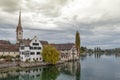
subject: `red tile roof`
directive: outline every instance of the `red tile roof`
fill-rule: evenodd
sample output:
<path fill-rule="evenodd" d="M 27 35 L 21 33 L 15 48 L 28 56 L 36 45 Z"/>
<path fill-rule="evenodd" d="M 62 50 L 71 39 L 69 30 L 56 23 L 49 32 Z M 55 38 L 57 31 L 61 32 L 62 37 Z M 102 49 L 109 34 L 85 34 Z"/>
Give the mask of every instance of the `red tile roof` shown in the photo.
<path fill-rule="evenodd" d="M 41 41 L 39 42 L 43 45 L 47 45 L 50 44 L 46 41 L 39 40 Z"/>
<path fill-rule="evenodd" d="M 20 41 L 20 43 L 26 45 L 24 46 L 29 46 L 29 45 L 31 41 L 30 39 L 24 39 Z"/>
<path fill-rule="evenodd" d="M 63 44 L 50 44 L 52 45 L 58 50 L 69 50 L 76 44 L 72 43 L 65 43 Z"/>
<path fill-rule="evenodd" d="M 13 44 L 7 44 L 5 45 L 0 45 L 0 52 L 19 52 L 19 47 L 17 45 Z"/>
<path fill-rule="evenodd" d="M 30 46 L 29 45 L 32 40 L 30 39 L 24 39 L 20 42 L 22 43 L 26 46 Z M 48 42 L 47 41 L 39 40 L 42 45 L 48 45 Z"/>
<path fill-rule="evenodd" d="M 11 44 L 10 41 L 2 40 L 0 40 L 0 45 L 7 44 Z"/>

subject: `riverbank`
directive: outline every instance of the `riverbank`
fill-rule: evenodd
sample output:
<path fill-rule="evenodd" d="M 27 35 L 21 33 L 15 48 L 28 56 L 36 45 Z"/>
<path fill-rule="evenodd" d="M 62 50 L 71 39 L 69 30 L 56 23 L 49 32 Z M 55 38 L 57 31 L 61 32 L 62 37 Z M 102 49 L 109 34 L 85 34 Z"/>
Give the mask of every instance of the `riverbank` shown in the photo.
<path fill-rule="evenodd" d="M 5 63 L 0 63 L 0 72 L 3 72 L 17 70 L 21 70 L 25 68 L 28 68 L 37 67 L 51 65 L 49 63 L 41 62 L 30 62 L 32 63 L 28 62 L 3 62 Z M 56 66 L 57 64 L 61 64 L 67 61 L 60 61 L 58 62 L 57 62 Z"/>

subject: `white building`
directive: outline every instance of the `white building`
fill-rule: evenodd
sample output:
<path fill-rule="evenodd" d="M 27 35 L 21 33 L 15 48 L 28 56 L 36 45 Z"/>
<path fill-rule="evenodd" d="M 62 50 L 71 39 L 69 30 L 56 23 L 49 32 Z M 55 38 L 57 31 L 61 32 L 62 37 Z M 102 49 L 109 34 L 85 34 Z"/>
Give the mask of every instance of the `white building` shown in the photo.
<path fill-rule="evenodd" d="M 24 39 L 21 44 L 20 47 L 19 51 L 20 49 L 20 60 L 23 61 L 35 62 L 36 61 L 43 61 L 42 55 L 41 52 L 42 54 L 43 45 L 47 45 L 48 44 L 47 41 L 41 41 L 35 36 L 32 40 L 28 39 Z"/>

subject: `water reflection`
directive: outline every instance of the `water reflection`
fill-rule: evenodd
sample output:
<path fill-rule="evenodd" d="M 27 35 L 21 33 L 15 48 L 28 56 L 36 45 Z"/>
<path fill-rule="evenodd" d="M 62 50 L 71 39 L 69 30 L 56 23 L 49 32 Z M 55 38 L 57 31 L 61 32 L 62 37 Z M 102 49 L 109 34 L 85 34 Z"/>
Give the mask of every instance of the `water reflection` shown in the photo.
<path fill-rule="evenodd" d="M 60 72 L 57 66 L 48 66 L 50 67 L 43 68 L 42 79 L 43 80 L 56 80 L 57 78 L 60 74 Z"/>
<path fill-rule="evenodd" d="M 80 58 L 82 61 L 86 59 L 88 57 L 95 57 L 93 58 L 98 59 L 102 58 L 102 56 L 107 56 L 105 57 L 110 56 L 116 56 L 114 57 L 119 58 L 120 57 L 120 53 L 107 53 L 103 52 L 105 53 L 99 52 L 96 52 L 92 53 L 83 53 L 85 54 L 80 56 L 82 57 Z"/>
<path fill-rule="evenodd" d="M 19 80 L 40 80 L 42 77 L 43 68 L 34 68 L 30 69 L 26 69 L 18 72 L 19 74 Z"/>
<path fill-rule="evenodd" d="M 64 80 L 80 80 L 81 73 L 80 75 L 81 68 L 80 63 L 76 61 L 77 62 L 68 62 L 61 66 L 60 69 L 61 75 L 64 77 Z M 63 78 L 59 77 L 61 78 L 57 80 L 62 80 Z"/>
<path fill-rule="evenodd" d="M 76 80 L 80 80 L 81 74 L 80 73 L 81 69 L 80 64 L 81 63 L 77 62 L 77 66 L 76 75 Z"/>
<path fill-rule="evenodd" d="M 48 66 L 42 67 L 32 68 L 26 69 L 19 71 L 4 72 L 0 73 L 0 80 L 80 80 L 80 70 L 81 66 L 80 68 L 80 63 L 76 61 L 77 62 L 67 62 L 63 64 L 55 66 Z"/>

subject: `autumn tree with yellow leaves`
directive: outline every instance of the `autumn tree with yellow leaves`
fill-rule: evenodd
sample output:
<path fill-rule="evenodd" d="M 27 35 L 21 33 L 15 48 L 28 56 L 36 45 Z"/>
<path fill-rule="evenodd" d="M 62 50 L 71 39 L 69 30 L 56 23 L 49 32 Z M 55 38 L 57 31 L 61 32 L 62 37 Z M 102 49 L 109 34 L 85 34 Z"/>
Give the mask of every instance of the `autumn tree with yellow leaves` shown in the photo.
<path fill-rule="evenodd" d="M 57 63 L 59 59 L 60 53 L 61 52 L 57 51 L 57 49 L 50 45 L 45 45 L 43 48 L 42 54 L 43 58 L 44 61 L 49 63 L 52 64 L 56 64 Z"/>

